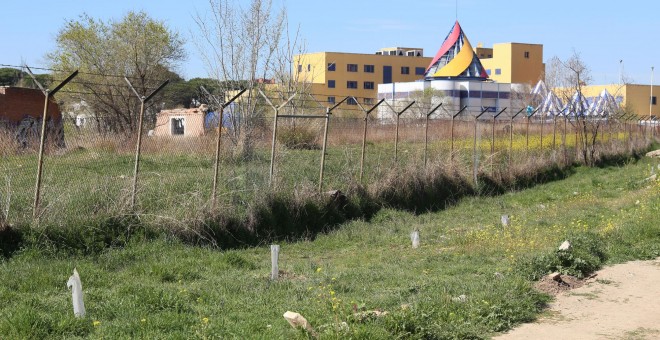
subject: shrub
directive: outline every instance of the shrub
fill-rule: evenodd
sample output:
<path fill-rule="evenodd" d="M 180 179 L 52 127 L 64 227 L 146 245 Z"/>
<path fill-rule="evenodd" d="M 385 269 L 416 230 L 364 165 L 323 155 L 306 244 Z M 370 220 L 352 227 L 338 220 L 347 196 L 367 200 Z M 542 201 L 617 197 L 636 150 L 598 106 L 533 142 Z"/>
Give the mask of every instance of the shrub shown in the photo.
<path fill-rule="evenodd" d="M 315 131 L 309 127 L 297 126 L 292 126 L 288 127 L 284 127 L 279 129 L 277 136 L 277 141 L 290 149 L 302 149 L 309 150 L 320 149 L 318 141 L 319 137 Z"/>
<path fill-rule="evenodd" d="M 136 215 L 125 215 L 116 217 L 102 217 L 84 222 L 72 223 L 65 225 L 50 225 L 30 228 L 26 228 L 23 236 L 27 244 L 43 247 L 47 250 L 60 251 L 71 254 L 97 254 L 109 247 L 122 247 L 132 239 L 141 237 L 149 239 L 157 237 L 157 232 L 146 228 Z"/>
<path fill-rule="evenodd" d="M 558 272 L 562 274 L 575 276 L 579 278 L 583 278 L 601 267 L 606 258 L 605 249 L 605 244 L 601 236 L 595 233 L 587 232 L 588 233 L 577 234 L 567 237 L 571 244 L 571 248 L 567 250 L 556 250 L 552 252 L 540 254 L 524 260 L 521 269 L 524 275 L 536 281 L 545 275 L 554 272 Z"/>

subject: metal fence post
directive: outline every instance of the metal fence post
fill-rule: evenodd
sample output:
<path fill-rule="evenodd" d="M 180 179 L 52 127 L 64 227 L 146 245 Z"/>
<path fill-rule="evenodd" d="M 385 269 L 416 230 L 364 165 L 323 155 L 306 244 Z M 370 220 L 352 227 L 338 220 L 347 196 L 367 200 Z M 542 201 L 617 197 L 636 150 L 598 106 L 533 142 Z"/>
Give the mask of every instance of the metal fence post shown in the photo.
<path fill-rule="evenodd" d="M 273 182 L 274 171 L 275 155 L 276 140 L 277 132 L 277 126 L 279 115 L 279 110 L 288 103 L 295 97 L 297 93 L 295 93 L 288 98 L 285 102 L 276 107 L 263 92 L 259 88 L 259 92 L 269 105 L 273 108 L 275 113 L 274 117 L 272 137 L 271 155 L 270 159 L 269 182 L 269 186 L 272 186 Z"/>
<path fill-rule="evenodd" d="M 399 122 L 401 114 L 402 114 L 412 106 L 415 102 L 416 101 L 413 101 L 407 105 L 403 110 L 399 112 L 395 112 L 396 114 L 396 124 L 395 141 L 394 160 L 395 164 L 397 162 L 398 154 L 398 149 L 399 129 Z"/>
<path fill-rule="evenodd" d="M 134 88 L 128 78 L 124 77 L 125 80 L 141 102 L 140 111 L 138 119 L 138 126 L 136 148 L 134 168 L 134 173 L 132 186 L 131 205 L 131 209 L 135 208 L 136 199 L 137 191 L 137 184 L 139 171 L 139 167 L 141 152 L 142 133 L 143 127 L 144 104 L 148 101 L 163 88 L 169 83 L 169 79 L 164 82 L 155 90 L 149 95 L 145 97 L 140 95 Z"/>
<path fill-rule="evenodd" d="M 425 137 L 424 158 L 424 164 L 426 167 L 427 163 L 427 159 L 428 141 L 428 132 L 429 118 L 437 109 L 441 107 L 443 103 L 441 103 L 435 107 L 429 112 L 426 114 L 425 121 Z"/>
<path fill-rule="evenodd" d="M 507 110 L 507 107 L 501 110 L 501 111 L 494 115 L 493 116 L 492 127 L 492 131 L 491 140 L 492 138 L 491 147 L 491 156 L 494 155 L 495 147 L 495 126 L 497 117 Z"/>
<path fill-rule="evenodd" d="M 557 121 L 557 117 L 556 114 L 553 118 L 553 136 L 552 149 L 555 150 L 556 148 L 556 139 Z"/>
<path fill-rule="evenodd" d="M 479 119 L 488 109 L 483 109 L 480 114 L 475 117 L 474 125 L 473 152 L 474 178 L 475 186 L 477 183 L 478 168 L 477 151 L 476 153 L 477 145 L 477 131 L 478 127 Z"/>
<path fill-rule="evenodd" d="M 327 109 L 325 117 L 325 123 L 323 140 L 321 160 L 320 168 L 319 183 L 319 192 L 322 192 L 322 188 L 324 175 L 324 169 L 327 144 L 328 128 L 330 118 L 331 114 L 330 109 Z"/>
<path fill-rule="evenodd" d="M 451 124 L 451 135 L 450 140 L 451 145 L 450 150 L 450 159 L 453 163 L 454 147 L 454 122 L 455 118 L 459 115 L 466 109 L 467 109 L 467 106 L 465 106 L 459 110 L 456 114 L 452 115 Z"/>
<path fill-rule="evenodd" d="M 43 170 L 43 162 L 45 147 L 47 120 L 49 101 L 53 95 L 74 78 L 78 73 L 78 69 L 68 76 L 68 77 L 52 90 L 45 89 L 36 78 L 27 65 L 24 65 L 27 71 L 44 95 L 45 97 L 44 109 L 42 117 L 42 121 L 40 139 L 38 158 L 36 182 L 35 185 L 35 192 L 33 204 L 33 219 L 37 221 L 39 213 L 41 185 Z"/>
<path fill-rule="evenodd" d="M 381 99 L 379 102 L 367 111 L 365 111 L 363 136 L 361 154 L 360 169 L 359 180 L 362 181 L 364 169 L 364 165 L 366 149 L 366 140 L 367 134 L 368 118 L 369 114 L 374 110 L 382 103 L 383 103 L 385 99 Z"/>
<path fill-rule="evenodd" d="M 217 206 L 217 188 L 218 184 L 219 164 L 221 141 L 222 134 L 223 122 L 224 109 L 233 102 L 245 92 L 248 90 L 246 89 L 242 90 L 231 99 L 225 103 L 220 102 L 220 101 L 202 86 L 199 87 L 205 94 L 217 103 L 215 104 L 218 105 L 219 111 L 218 134 L 216 142 L 215 158 L 214 167 L 214 172 L 212 184 L 212 192 L 211 196 L 212 204 L 212 210 L 215 210 Z"/>
<path fill-rule="evenodd" d="M 513 122 L 516 117 L 526 109 L 522 108 L 514 115 L 510 118 L 509 140 L 509 168 L 511 165 L 513 151 L 512 147 L 513 143 L 514 127 Z"/>

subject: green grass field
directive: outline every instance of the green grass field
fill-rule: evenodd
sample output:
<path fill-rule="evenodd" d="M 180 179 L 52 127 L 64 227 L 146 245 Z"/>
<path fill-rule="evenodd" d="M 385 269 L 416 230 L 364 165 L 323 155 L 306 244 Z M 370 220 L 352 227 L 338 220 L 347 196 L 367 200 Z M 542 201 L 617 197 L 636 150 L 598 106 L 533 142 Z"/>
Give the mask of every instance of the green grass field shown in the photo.
<path fill-rule="evenodd" d="M 62 226 L 131 213 L 130 205 L 134 160 L 130 141 L 105 140 L 87 141 L 99 136 L 80 135 L 68 141 L 69 148 L 63 152 L 56 152 L 45 157 L 41 195 L 40 224 L 46 226 Z M 200 139 L 147 139 L 143 147 L 138 186 L 136 212 L 140 214 L 143 221 L 161 225 L 185 223 L 209 210 L 213 178 L 214 156 L 212 137 L 205 137 Z M 364 178 L 359 182 L 361 145 L 355 140 L 348 144 L 334 143 L 327 151 L 323 186 L 324 190 L 338 189 L 345 191 L 358 182 L 366 186 L 378 186 L 381 180 L 391 174 L 415 167 L 424 168 L 424 145 L 418 126 L 403 128 L 395 163 L 393 131 L 374 131 L 367 145 L 364 169 Z M 512 141 L 500 132 L 491 155 L 492 142 L 488 123 L 481 123 L 476 148 L 472 137 L 465 137 L 472 133 L 472 123 L 461 122 L 456 128 L 459 133 L 454 146 L 454 166 L 460 173 L 471 174 L 474 170 L 475 150 L 479 172 L 507 171 L 511 163 L 522 163 L 531 158 L 547 159 L 551 162 L 559 162 L 556 155 L 562 152 L 559 139 L 554 153 L 548 135 L 541 149 L 540 135 L 532 134 L 528 142 L 519 125 Z M 225 140 L 219 170 L 218 201 L 223 213 L 245 217 L 247 209 L 255 200 L 269 192 L 270 148 L 259 146 L 250 160 L 232 158 L 230 141 Z M 27 153 L 21 155 L 3 156 L 0 160 L 0 184 L 9 191 L 8 221 L 13 224 L 24 225 L 32 223 L 32 207 L 37 160 L 34 154 Z M 278 146 L 272 191 L 306 195 L 317 190 L 319 179 L 321 152 L 317 150 L 293 150 Z M 450 143 L 432 132 L 427 155 L 429 167 L 448 163 L 450 158 Z M 566 142 L 570 154 L 574 155 L 575 141 L 569 136 Z M 622 144 L 622 135 L 614 135 L 615 145 Z M 335 135 L 348 132 L 330 130 Z M 605 147 L 610 147 L 609 141 L 601 141 Z M 3 200 L 0 208 L 7 208 Z"/>
<path fill-rule="evenodd" d="M 289 309 L 306 317 L 322 338 L 349 338 L 372 339 L 393 338 L 458 339 L 483 338 L 536 318 L 550 298 L 531 289 L 533 279 L 553 270 L 582 275 L 604 264 L 660 257 L 660 182 L 646 180 L 659 160 L 645 158 L 620 166 L 578 168 L 567 179 L 493 197 L 466 197 L 447 209 L 419 214 L 383 208 L 368 220 L 351 221 L 328 233 L 296 242 L 280 242 L 280 279 L 270 281 L 270 255 L 268 245 L 224 251 L 187 245 L 167 235 L 151 240 L 132 239 L 123 247 L 109 248 L 90 255 L 74 255 L 37 247 L 24 248 L 0 263 L 0 338 L 131 338 L 168 339 L 211 338 L 271 339 L 306 338 L 306 333 L 292 329 L 281 316 Z M 81 275 L 87 311 L 86 318 L 75 319 L 66 282 L 75 267 Z M 130 168 L 130 159 L 118 157 L 111 162 L 86 164 L 85 173 L 96 171 L 111 172 L 118 178 Z M 208 159 L 191 163 L 190 158 L 171 159 L 190 173 L 189 185 L 195 185 L 196 171 L 208 167 Z M 415 228 L 421 232 L 421 248 L 411 248 L 410 234 Z M 563 240 L 572 241 L 574 248 L 568 255 L 555 251 Z M 388 314 L 379 318 L 355 312 L 381 310 Z M 511 226 L 504 228 L 499 224 L 502 213 L 511 216 Z M 163 172 L 145 161 L 145 171 Z M 107 199 L 96 202 L 100 210 L 107 209 Z M 155 174 L 144 180 L 159 183 Z M 109 188 L 117 182 L 106 180 Z"/>

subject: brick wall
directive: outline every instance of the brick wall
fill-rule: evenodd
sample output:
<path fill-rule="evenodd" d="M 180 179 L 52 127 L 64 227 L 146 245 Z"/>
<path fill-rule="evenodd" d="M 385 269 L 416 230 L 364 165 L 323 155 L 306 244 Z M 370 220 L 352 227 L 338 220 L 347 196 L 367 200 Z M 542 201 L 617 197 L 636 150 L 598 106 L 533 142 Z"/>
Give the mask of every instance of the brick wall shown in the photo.
<path fill-rule="evenodd" d="M 22 120 L 29 116 L 33 117 L 36 120 L 40 120 L 43 114 L 44 102 L 44 95 L 39 89 L 33 89 L 14 87 L 0 87 L 0 120 L 4 120 L 11 123 L 17 124 Z M 48 117 L 54 120 L 56 123 L 61 121 L 62 117 L 59 107 L 52 97 L 49 103 Z"/>
<path fill-rule="evenodd" d="M 40 128 L 43 114 L 44 104 L 44 95 L 39 89 L 33 89 L 14 87 L 0 87 L 0 128 L 9 130 L 15 137 L 17 142 L 23 147 L 27 147 L 38 143 L 41 132 Z M 55 145 L 57 147 L 65 147 L 63 129 L 62 116 L 59 107 L 52 97 L 49 101 L 46 139 L 47 143 Z"/>

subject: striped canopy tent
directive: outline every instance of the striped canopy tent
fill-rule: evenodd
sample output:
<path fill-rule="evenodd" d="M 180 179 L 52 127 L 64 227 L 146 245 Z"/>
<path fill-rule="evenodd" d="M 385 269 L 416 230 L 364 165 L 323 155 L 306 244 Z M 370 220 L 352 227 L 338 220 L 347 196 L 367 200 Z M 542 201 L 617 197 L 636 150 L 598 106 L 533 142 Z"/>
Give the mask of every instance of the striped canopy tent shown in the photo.
<path fill-rule="evenodd" d="M 548 91 L 544 98 L 539 110 L 540 115 L 551 116 L 556 116 L 563 115 L 564 111 L 564 106 L 560 99 L 552 92 Z"/>
<path fill-rule="evenodd" d="M 608 115 L 613 115 L 619 113 L 621 110 L 621 105 L 613 95 L 606 91 L 607 101 L 607 108 L 609 111 Z"/>
<path fill-rule="evenodd" d="M 595 116 L 606 117 L 613 114 L 618 111 L 618 106 L 616 103 L 615 98 L 606 90 L 608 89 L 603 89 L 600 94 L 592 103 L 589 109 L 590 116 Z"/>
<path fill-rule="evenodd" d="M 488 76 L 471 44 L 470 43 L 457 20 L 427 69 L 425 75 L 425 80 L 448 79 L 453 78 L 486 80 Z"/>
<path fill-rule="evenodd" d="M 536 84 L 531 93 L 533 97 L 539 97 L 544 99 L 544 101 L 547 100 L 548 95 L 551 91 L 548 91 L 547 87 L 544 81 L 542 80 L 538 80 L 540 81 Z"/>
<path fill-rule="evenodd" d="M 571 101 L 564 107 L 565 113 L 567 115 L 570 117 L 583 117 L 588 115 L 589 107 L 585 98 L 581 92 L 576 90 L 576 91 L 572 97 Z"/>

